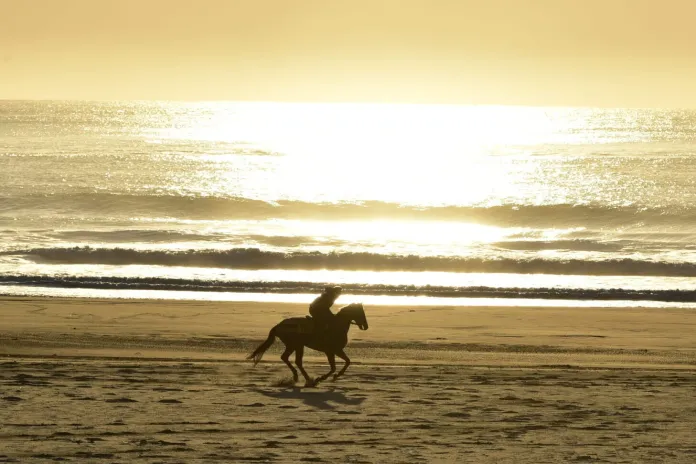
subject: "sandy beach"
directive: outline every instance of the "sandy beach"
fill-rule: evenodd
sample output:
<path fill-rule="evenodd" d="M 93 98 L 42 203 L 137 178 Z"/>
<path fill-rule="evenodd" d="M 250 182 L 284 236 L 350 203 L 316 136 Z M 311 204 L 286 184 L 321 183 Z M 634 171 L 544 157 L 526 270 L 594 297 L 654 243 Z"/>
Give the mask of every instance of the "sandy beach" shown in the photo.
<path fill-rule="evenodd" d="M 2 321 L 0 328 L 0 462 L 120 462 L 124 463 L 261 462 L 517 462 L 693 462 L 696 458 L 696 335 L 696 312 L 689 309 L 639 308 L 563 308 L 366 306 L 370 329 L 362 332 L 353 328 L 347 352 L 353 362 L 344 378 L 312 388 L 277 386 L 290 373 L 278 357 L 281 342 L 277 342 L 256 368 L 244 358 L 283 317 L 305 314 L 306 305 L 273 303 L 19 298 L 4 297 L 0 302 Z M 304 367 L 315 377 L 329 368 L 322 353 L 308 352 Z"/>

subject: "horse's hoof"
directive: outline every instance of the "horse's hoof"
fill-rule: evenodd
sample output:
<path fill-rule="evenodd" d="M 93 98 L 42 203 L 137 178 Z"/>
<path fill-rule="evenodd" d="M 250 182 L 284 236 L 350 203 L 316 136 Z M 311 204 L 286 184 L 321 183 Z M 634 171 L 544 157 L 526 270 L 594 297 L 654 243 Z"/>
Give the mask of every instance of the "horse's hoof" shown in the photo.
<path fill-rule="evenodd" d="M 339 378 L 339 376 L 338 375 L 334 375 L 332 379 L 333 382 L 334 380 L 334 382 L 338 380 Z"/>
<path fill-rule="evenodd" d="M 315 387 L 317 383 L 316 381 L 306 381 L 304 387 L 307 388 Z"/>

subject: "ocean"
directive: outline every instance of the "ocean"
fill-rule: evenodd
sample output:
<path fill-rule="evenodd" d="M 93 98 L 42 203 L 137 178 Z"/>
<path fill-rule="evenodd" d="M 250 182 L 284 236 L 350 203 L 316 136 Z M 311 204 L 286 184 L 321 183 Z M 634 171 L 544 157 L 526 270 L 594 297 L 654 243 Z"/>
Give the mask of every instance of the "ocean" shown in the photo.
<path fill-rule="evenodd" d="M 696 111 L 678 110 L 362 104 L 0 101 L 0 295 L 185 298 L 227 300 L 309 301 L 328 283 L 345 287 L 341 301 L 425 302 L 441 304 L 466 299 L 472 304 L 637 304 L 675 306 L 696 304 Z"/>

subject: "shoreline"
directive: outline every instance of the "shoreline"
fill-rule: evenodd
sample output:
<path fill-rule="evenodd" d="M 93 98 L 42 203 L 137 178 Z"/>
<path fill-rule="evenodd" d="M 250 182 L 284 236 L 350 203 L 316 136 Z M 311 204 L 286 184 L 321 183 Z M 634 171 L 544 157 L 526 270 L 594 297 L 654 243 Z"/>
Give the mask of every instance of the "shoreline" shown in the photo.
<path fill-rule="evenodd" d="M 49 287 L 14 285 L 0 285 L 0 299 L 13 297 L 94 299 L 129 300 L 153 300 L 231 302 L 289 303 L 303 304 L 315 298 L 317 293 L 253 292 L 249 291 L 239 292 L 211 291 L 197 290 L 193 291 L 140 289 L 107 289 L 80 287 Z M 491 306 L 508 307 L 540 307 L 649 308 L 688 308 L 696 310 L 696 302 L 641 299 L 604 299 L 540 298 L 499 296 L 493 297 L 476 296 L 442 297 L 419 295 L 396 295 L 354 294 L 345 291 L 344 297 L 368 304 L 382 306 L 456 306 L 487 307 Z"/>

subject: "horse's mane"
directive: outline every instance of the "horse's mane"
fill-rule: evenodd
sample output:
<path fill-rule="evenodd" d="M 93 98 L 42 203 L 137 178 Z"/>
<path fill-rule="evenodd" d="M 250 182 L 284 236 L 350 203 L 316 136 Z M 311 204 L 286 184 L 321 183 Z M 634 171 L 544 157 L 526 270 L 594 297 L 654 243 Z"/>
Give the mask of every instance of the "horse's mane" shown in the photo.
<path fill-rule="evenodd" d="M 359 310 L 363 310 L 363 306 L 362 303 L 351 303 L 347 305 L 342 307 L 341 307 L 337 313 L 337 314 L 345 310 L 347 311 L 361 309 Z"/>

